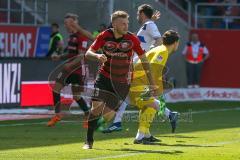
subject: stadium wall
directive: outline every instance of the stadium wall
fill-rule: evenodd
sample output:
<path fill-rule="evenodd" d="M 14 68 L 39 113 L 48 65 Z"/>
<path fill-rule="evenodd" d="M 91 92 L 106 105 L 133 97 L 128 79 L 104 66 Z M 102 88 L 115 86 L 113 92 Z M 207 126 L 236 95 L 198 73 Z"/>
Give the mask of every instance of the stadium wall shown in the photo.
<path fill-rule="evenodd" d="M 203 67 L 201 81 L 201 87 L 212 87 L 235 88 L 240 88 L 240 76 L 239 71 L 240 65 L 239 61 L 240 57 L 240 48 L 239 43 L 240 31 L 238 30 L 193 30 L 190 32 L 195 32 L 199 34 L 200 39 L 208 48 L 210 53 L 210 57 L 205 63 Z"/>

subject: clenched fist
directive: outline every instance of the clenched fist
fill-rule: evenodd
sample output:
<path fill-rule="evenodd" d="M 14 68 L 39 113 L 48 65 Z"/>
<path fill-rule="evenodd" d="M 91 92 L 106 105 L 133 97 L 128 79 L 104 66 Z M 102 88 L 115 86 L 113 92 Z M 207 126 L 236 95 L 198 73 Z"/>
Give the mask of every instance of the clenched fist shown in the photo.
<path fill-rule="evenodd" d="M 97 58 L 100 63 L 105 63 L 107 61 L 107 57 L 103 54 L 97 54 Z"/>

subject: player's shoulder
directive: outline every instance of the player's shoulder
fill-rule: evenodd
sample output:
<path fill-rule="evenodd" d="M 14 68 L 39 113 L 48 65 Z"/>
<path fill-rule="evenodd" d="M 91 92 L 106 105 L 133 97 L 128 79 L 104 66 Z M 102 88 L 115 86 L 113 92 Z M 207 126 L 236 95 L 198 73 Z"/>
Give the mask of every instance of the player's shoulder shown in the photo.
<path fill-rule="evenodd" d="M 100 37 L 106 37 L 113 36 L 113 32 L 111 28 L 107 29 L 100 33 L 97 37 L 97 38 Z"/>
<path fill-rule="evenodd" d="M 138 40 L 138 37 L 133 33 L 129 31 L 128 31 L 126 35 L 125 36 L 126 38 L 134 40 Z"/>
<path fill-rule="evenodd" d="M 154 56 L 155 54 L 154 58 L 155 56 L 154 61 L 157 63 L 162 63 L 160 64 L 164 63 L 165 63 L 165 62 L 168 58 L 168 52 L 167 48 L 163 45 L 161 45 L 159 46 L 154 48 Z"/>
<path fill-rule="evenodd" d="M 84 41 L 88 41 L 88 38 L 80 33 L 81 32 L 77 32 L 73 34 L 72 33 L 72 37 L 73 41 L 78 41 L 79 42 Z"/>
<path fill-rule="evenodd" d="M 156 23 L 153 21 L 151 20 L 144 23 L 144 26 L 145 24 L 147 28 L 156 27 L 157 27 Z"/>
<path fill-rule="evenodd" d="M 161 45 L 156 47 L 155 47 L 151 50 L 149 51 L 152 52 L 153 52 L 157 55 L 161 55 L 165 56 L 168 55 L 168 51 L 166 47 L 167 46 Z"/>
<path fill-rule="evenodd" d="M 150 20 L 146 22 L 143 24 L 152 25 L 156 25 L 154 21 Z"/>
<path fill-rule="evenodd" d="M 132 32 L 128 31 L 126 35 L 130 36 L 134 36 L 136 35 Z"/>

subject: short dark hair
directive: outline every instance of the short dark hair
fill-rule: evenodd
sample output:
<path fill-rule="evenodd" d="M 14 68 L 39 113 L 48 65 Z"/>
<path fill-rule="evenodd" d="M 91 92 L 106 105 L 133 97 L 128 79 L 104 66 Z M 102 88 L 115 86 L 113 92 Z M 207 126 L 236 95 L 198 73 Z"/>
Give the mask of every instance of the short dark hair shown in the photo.
<path fill-rule="evenodd" d="M 56 23 L 52 23 L 51 26 L 54 27 L 59 28 L 59 25 Z"/>
<path fill-rule="evenodd" d="M 173 30 L 169 30 L 165 32 L 162 37 L 163 41 L 163 44 L 166 45 L 170 45 L 178 41 L 179 41 L 180 36 L 179 36 L 178 32 L 177 32 Z"/>
<path fill-rule="evenodd" d="M 128 13 L 124 11 L 118 10 L 119 11 L 114 11 L 116 12 L 112 13 L 111 18 L 111 22 L 112 22 L 118 18 L 129 18 L 129 17 Z"/>
<path fill-rule="evenodd" d="M 143 12 L 149 19 L 152 17 L 154 10 L 151 5 L 147 4 L 143 4 L 139 6 L 138 9 L 139 13 Z"/>
<path fill-rule="evenodd" d="M 67 13 L 64 18 L 67 19 L 68 18 L 72 18 L 74 20 L 78 20 L 78 15 L 73 13 Z"/>

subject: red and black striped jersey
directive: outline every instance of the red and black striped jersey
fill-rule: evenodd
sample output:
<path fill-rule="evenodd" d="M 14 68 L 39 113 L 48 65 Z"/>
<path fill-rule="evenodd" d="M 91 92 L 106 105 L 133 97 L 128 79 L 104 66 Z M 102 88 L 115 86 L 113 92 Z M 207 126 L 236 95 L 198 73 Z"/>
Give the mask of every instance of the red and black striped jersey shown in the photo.
<path fill-rule="evenodd" d="M 117 39 L 114 36 L 112 29 L 108 29 L 103 32 L 97 36 L 96 40 L 94 42 L 90 47 L 92 49 L 96 51 L 100 49 L 102 49 L 103 53 L 107 56 L 107 61 L 102 65 L 99 71 L 99 73 L 104 75 L 105 77 L 109 78 L 114 81 L 122 82 L 127 83 L 132 76 L 131 69 L 132 71 L 132 63 L 133 53 L 135 52 L 139 55 L 145 54 L 144 53 L 144 52 L 140 45 L 140 41 L 139 40 L 134 34 L 129 32 L 122 37 Z"/>
<path fill-rule="evenodd" d="M 68 44 L 67 49 L 68 59 L 70 63 L 74 58 L 76 56 L 80 54 L 85 54 L 88 48 L 87 49 L 88 44 L 86 43 L 88 43 L 88 39 L 80 34 L 81 33 L 78 32 L 71 34 L 68 40 Z M 85 73 L 82 71 L 84 63 L 84 58 L 80 64 L 78 64 L 78 66 L 79 68 L 75 71 L 72 73 L 76 73 L 78 74 L 83 73 L 81 74 Z"/>

